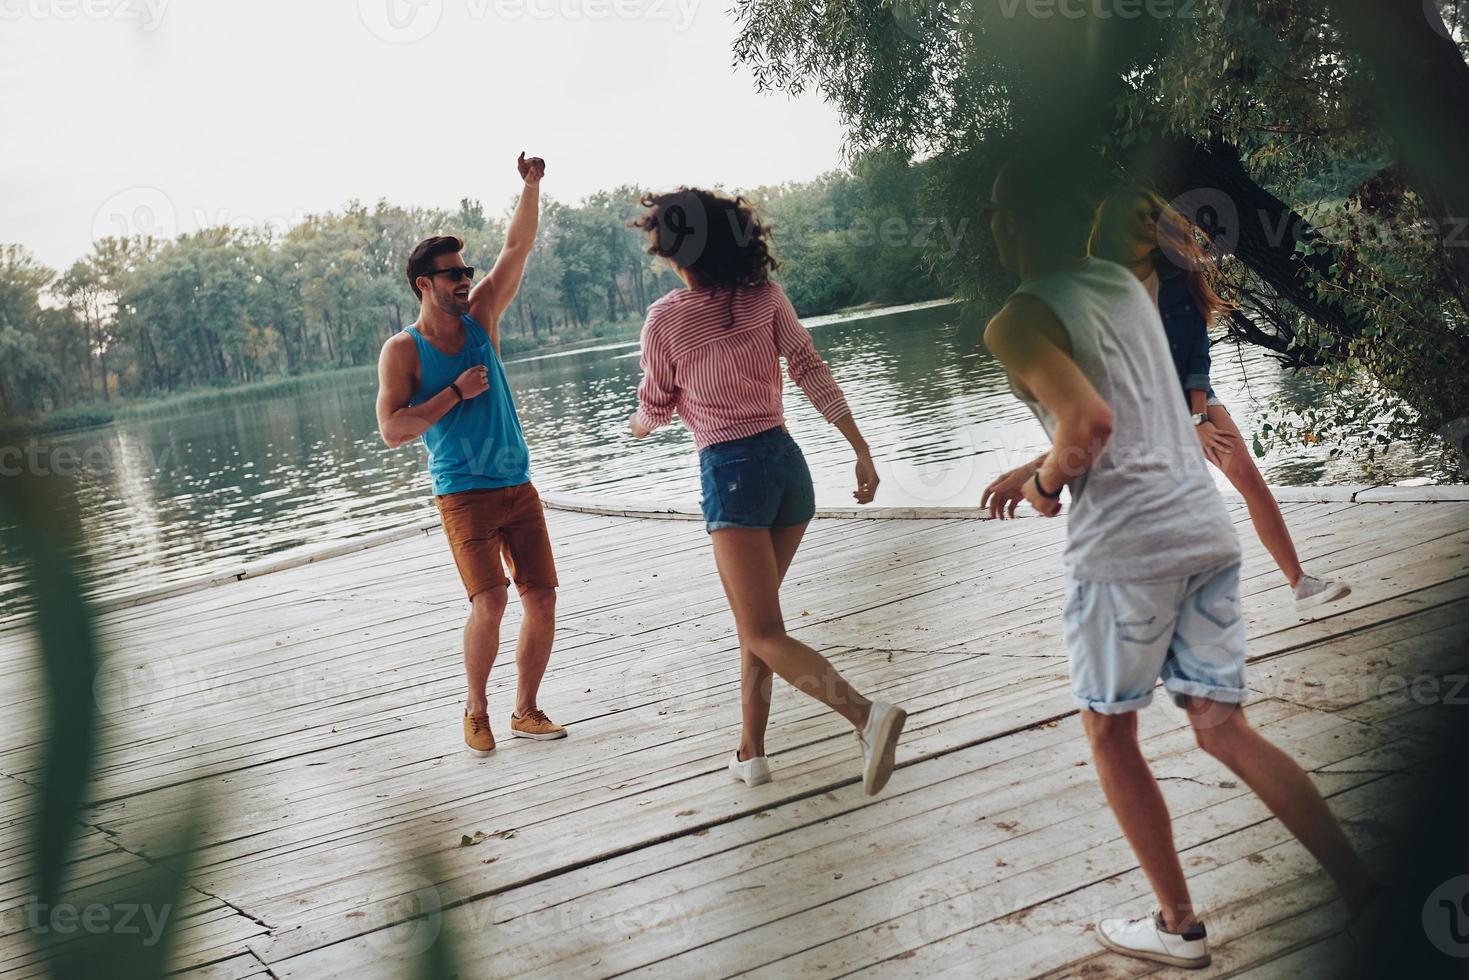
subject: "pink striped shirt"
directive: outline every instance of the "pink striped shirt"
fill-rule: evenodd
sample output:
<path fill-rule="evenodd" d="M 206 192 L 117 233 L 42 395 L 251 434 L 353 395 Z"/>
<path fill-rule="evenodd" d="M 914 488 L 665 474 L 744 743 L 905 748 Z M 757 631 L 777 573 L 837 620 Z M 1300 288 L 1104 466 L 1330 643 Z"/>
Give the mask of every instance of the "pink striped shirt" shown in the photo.
<path fill-rule="evenodd" d="M 803 390 L 815 408 L 833 424 L 851 413 L 843 394 L 782 289 L 772 281 L 763 285 L 707 290 L 677 289 L 651 305 L 641 336 L 641 364 L 644 376 L 638 390 L 640 423 L 652 430 L 668 423 L 675 410 L 693 434 L 698 448 L 753 435 L 784 423 L 783 388 L 779 359 L 784 355 L 792 381 Z"/>

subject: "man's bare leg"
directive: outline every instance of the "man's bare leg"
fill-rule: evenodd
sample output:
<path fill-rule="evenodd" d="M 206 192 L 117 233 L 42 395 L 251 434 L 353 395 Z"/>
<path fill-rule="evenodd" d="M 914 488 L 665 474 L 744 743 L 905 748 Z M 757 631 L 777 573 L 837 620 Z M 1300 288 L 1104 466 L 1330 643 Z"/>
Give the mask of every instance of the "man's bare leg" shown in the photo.
<path fill-rule="evenodd" d="M 1376 885 L 1307 773 L 1245 720 L 1243 707 L 1190 697 L 1186 706 L 1199 745 L 1238 776 L 1324 867 L 1336 884 L 1352 914 L 1361 912 L 1375 895 Z"/>
<path fill-rule="evenodd" d="M 464 659 L 467 682 L 466 713 L 472 715 L 487 714 L 487 682 L 498 653 L 501 623 L 507 600 L 507 587 L 498 585 L 479 593 L 471 601 L 471 612 L 464 629 Z"/>
<path fill-rule="evenodd" d="M 521 595 L 523 616 L 517 650 L 517 696 L 515 714 L 521 716 L 538 707 L 537 698 L 539 687 L 549 662 L 555 635 L 555 614 L 557 593 L 555 588 L 534 588 L 525 590 Z"/>
<path fill-rule="evenodd" d="M 1136 711 L 1111 715 L 1082 710 L 1082 724 L 1090 742 L 1100 783 L 1110 806 L 1159 901 L 1167 930 L 1179 934 L 1197 922 L 1174 842 L 1170 816 L 1163 797 L 1138 744 Z"/>

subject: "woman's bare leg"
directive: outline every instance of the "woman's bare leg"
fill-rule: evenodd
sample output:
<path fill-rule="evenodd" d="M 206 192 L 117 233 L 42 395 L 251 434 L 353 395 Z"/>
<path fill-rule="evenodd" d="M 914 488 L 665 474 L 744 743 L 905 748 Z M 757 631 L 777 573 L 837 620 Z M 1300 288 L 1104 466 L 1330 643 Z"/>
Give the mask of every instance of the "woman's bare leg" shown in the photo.
<path fill-rule="evenodd" d="M 771 706 L 772 670 L 742 642 L 742 736 L 737 755 L 741 761 L 766 755 L 764 740 Z M 770 535 L 774 549 L 779 582 L 782 583 L 805 532 L 807 524 L 792 527 L 771 529 Z"/>
<path fill-rule="evenodd" d="M 1245 499 L 1252 522 L 1262 543 L 1272 556 L 1292 587 L 1296 585 L 1303 573 L 1293 541 L 1278 504 L 1245 445 L 1244 437 L 1223 405 L 1209 405 L 1207 411 L 1210 421 L 1221 430 L 1233 434 L 1238 441 L 1236 450 L 1221 454 L 1221 470 Z"/>
<path fill-rule="evenodd" d="M 870 702 L 848 684 L 822 655 L 786 634 L 779 602 L 780 572 L 772 533 L 764 529 L 729 528 L 714 531 L 710 535 L 720 576 L 736 622 L 742 646 L 796 688 L 821 701 L 847 719 L 859 732 L 866 724 Z"/>

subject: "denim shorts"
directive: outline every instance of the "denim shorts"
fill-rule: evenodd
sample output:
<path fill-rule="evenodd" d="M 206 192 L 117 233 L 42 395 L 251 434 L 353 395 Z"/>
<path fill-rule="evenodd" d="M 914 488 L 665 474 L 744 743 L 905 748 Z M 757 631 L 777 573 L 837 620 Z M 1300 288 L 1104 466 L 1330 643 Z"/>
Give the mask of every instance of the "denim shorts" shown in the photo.
<path fill-rule="evenodd" d="M 1229 703 L 1242 703 L 1248 696 L 1244 675 L 1246 636 L 1239 596 L 1239 563 L 1182 578 L 1143 583 L 1119 583 L 1084 581 L 1069 577 L 1063 623 L 1070 656 L 1070 672 L 1074 701 L 1081 709 L 1107 714 L 1119 714 L 1137 710 L 1150 704 L 1158 678 L 1180 708 L 1188 696 Z"/>
<path fill-rule="evenodd" d="M 814 490 L 809 469 L 800 448 L 786 431 L 777 427 L 752 436 L 711 445 L 700 451 L 702 494 L 701 504 L 707 531 L 735 528 L 769 529 L 802 525 L 809 522 L 815 514 Z"/>

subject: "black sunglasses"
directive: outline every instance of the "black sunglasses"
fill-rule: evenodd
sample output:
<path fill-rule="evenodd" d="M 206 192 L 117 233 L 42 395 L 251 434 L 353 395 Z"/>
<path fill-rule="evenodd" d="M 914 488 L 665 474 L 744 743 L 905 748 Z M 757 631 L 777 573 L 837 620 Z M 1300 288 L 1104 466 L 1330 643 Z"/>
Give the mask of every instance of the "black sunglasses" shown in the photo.
<path fill-rule="evenodd" d="M 450 277 L 451 281 L 456 282 L 463 280 L 472 280 L 475 272 L 473 267 L 464 266 L 462 267 L 453 267 L 430 271 L 423 274 L 429 277 L 436 277 L 442 275 L 446 275 Z"/>

